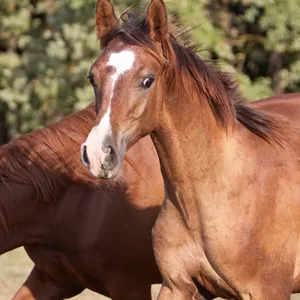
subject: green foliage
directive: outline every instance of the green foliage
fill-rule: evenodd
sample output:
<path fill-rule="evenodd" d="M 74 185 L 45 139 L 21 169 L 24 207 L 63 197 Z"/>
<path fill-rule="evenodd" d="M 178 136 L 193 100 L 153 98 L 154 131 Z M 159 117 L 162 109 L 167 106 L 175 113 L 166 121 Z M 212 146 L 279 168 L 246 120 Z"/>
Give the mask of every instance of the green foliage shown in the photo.
<path fill-rule="evenodd" d="M 86 78 L 89 69 L 99 52 L 99 42 L 96 38 L 94 23 L 95 0 L 1 0 L 0 7 L 0 115 L 2 119 L 0 123 L 0 132 L 6 131 L 12 137 L 55 120 L 66 114 L 83 107 L 93 99 L 93 92 Z M 300 0 L 173 0 L 167 2 L 169 12 L 177 17 L 183 25 L 199 26 L 191 32 L 194 41 L 200 44 L 203 51 L 199 54 L 206 59 L 217 59 L 222 69 L 232 71 L 241 85 L 241 89 L 247 98 L 251 100 L 261 98 L 276 93 L 299 91 L 300 87 L 300 17 L 299 19 Z M 148 6 L 148 0 L 114 0 L 118 16 L 130 6 L 143 10 Z M 0 133 L 0 143 L 7 134 Z"/>
<path fill-rule="evenodd" d="M 1 6 L 1 24 L 0 39 L 3 50 L 0 54 L 0 101 L 5 103 L 8 108 L 7 121 L 12 136 L 20 132 L 25 132 L 54 120 L 84 105 L 93 99 L 93 93 L 86 79 L 89 68 L 99 51 L 99 46 L 94 29 L 94 1 L 82 1 L 27 1 L 6 1 Z"/>

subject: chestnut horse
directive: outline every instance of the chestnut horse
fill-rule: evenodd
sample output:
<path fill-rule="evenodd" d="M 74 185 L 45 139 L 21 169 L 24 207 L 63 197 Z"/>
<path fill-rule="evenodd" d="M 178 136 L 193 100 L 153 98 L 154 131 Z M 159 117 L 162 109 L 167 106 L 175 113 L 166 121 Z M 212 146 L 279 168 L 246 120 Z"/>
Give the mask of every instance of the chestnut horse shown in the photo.
<path fill-rule="evenodd" d="M 74 296 L 86 288 L 115 299 L 151 299 L 150 286 L 154 283 L 161 283 L 161 277 L 155 262 L 151 242 L 151 230 L 163 199 L 163 188 L 158 159 L 150 138 L 147 137 L 131 148 L 127 155 L 120 175 L 110 182 L 94 179 L 80 161 L 79 148 L 92 126 L 95 115 L 95 103 L 86 109 L 50 126 L 23 136 L 0 148 L 0 254 L 23 245 L 35 265 L 28 279 L 15 296 L 13 300 L 46 299 L 62 299 Z"/>
<path fill-rule="evenodd" d="M 117 189 L 115 185 L 106 186 L 86 175 L 86 170 L 80 168 L 76 151 L 92 125 L 94 117 L 93 106 L 75 114 L 58 123 L 17 139 L 0 149 L 2 160 L 0 172 L 2 177 L 0 185 L 1 194 L 0 201 L 1 211 L 0 216 L 4 216 L 7 207 L 12 204 L 10 226 L 3 232 L 4 226 L 7 222 L 1 219 L 2 229 L 0 233 L 2 239 L 0 244 L 1 254 L 23 244 L 34 262 L 35 266 L 25 284 L 14 297 L 15 300 L 44 299 L 60 299 L 73 296 L 87 288 L 103 294 L 111 296 L 115 299 L 134 299 L 140 297 L 148 298 L 149 287 L 151 283 L 160 282 L 153 256 L 149 237 L 151 228 L 157 216 L 158 209 L 163 199 L 141 195 L 141 199 L 128 197 Z M 264 109 L 285 115 L 291 120 L 300 122 L 300 94 L 290 94 L 278 99 L 274 97 L 252 103 Z M 130 150 L 128 157 L 141 150 L 138 163 L 142 164 L 140 174 L 145 174 L 143 165 L 150 169 L 146 173 L 148 184 L 152 183 L 161 193 L 161 183 L 156 181 L 159 177 L 157 159 L 149 139 L 143 139 Z M 35 167 L 29 171 L 25 186 L 23 183 L 27 168 L 27 163 L 39 153 L 44 153 L 45 149 L 54 155 L 50 160 L 40 157 L 34 159 Z M 130 164 L 125 163 L 123 169 L 137 181 L 133 187 L 133 192 L 139 186 L 138 181 L 144 182 L 143 177 L 137 177 L 135 171 L 132 175 Z M 43 187 L 40 191 L 40 200 L 36 201 L 38 187 L 42 187 L 40 179 L 48 174 L 50 181 L 43 180 Z M 59 179 L 61 186 L 54 191 L 52 182 L 57 184 Z M 123 269 L 124 265 L 133 266 L 133 272 Z M 11 188 L 8 195 L 5 183 L 9 182 Z M 67 141 L 67 148 L 63 145 L 60 141 Z M 142 258 L 143 262 L 140 267 L 136 267 Z M 143 241 L 142 245 L 137 244 L 138 239 Z M 53 170 L 54 160 L 57 165 Z M 72 124 L 76 124 L 75 132 Z M 124 291 L 126 284 L 129 288 Z M 130 179 L 125 179 L 125 184 Z M 71 168 L 71 172 L 65 172 Z"/>
<path fill-rule="evenodd" d="M 300 291 L 300 127 L 273 113 L 264 113 L 245 104 L 228 74 L 222 73 L 206 63 L 195 53 L 194 48 L 181 45 L 169 31 L 166 8 L 162 0 L 152 0 L 145 17 L 141 18 L 129 12 L 121 25 L 116 17 L 110 0 L 98 0 L 96 14 L 98 36 L 104 50 L 91 68 L 89 76 L 96 95 L 97 109 L 96 125 L 81 148 L 82 158 L 92 174 L 104 178 L 111 178 L 117 175 L 127 149 L 143 136 L 150 134 L 159 156 L 165 187 L 165 199 L 152 232 L 155 257 L 163 278 L 159 299 L 211 299 L 217 296 L 229 299 L 289 299 L 292 292 Z"/>

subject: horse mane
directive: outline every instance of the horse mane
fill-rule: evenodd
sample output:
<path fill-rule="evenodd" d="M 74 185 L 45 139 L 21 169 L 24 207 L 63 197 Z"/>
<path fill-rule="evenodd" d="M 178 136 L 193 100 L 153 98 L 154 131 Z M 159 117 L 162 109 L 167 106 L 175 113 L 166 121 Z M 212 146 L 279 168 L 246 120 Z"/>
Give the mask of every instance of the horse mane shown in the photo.
<path fill-rule="evenodd" d="M 120 16 L 121 25 L 111 31 L 101 42 L 102 47 L 106 47 L 109 42 L 117 36 L 121 36 L 126 43 L 142 46 L 144 49 L 159 59 L 163 59 L 165 63 L 164 71 L 166 75 L 167 85 L 170 92 L 172 90 L 178 93 L 178 89 L 190 89 L 191 84 L 201 99 L 205 99 L 216 121 L 222 128 L 227 129 L 230 124 L 236 119 L 244 126 L 253 133 L 269 143 L 274 142 L 281 144 L 284 139 L 284 135 L 281 129 L 284 127 L 272 114 L 249 107 L 238 90 L 237 84 L 229 73 L 219 71 L 217 67 L 211 63 L 206 62 L 197 55 L 199 46 L 190 44 L 189 40 L 180 38 L 185 35 L 186 30 L 180 30 L 172 23 L 170 26 L 170 37 L 162 42 L 162 50 L 163 58 L 158 53 L 156 46 L 150 38 L 148 25 L 146 17 L 132 11 L 127 11 Z"/>
<path fill-rule="evenodd" d="M 13 182 L 26 185 L 34 185 L 38 194 L 38 198 L 42 198 L 47 202 L 55 201 L 55 195 L 57 198 L 57 188 L 63 186 L 67 186 L 70 182 L 77 183 L 82 182 L 96 188 L 104 184 L 109 185 L 106 181 L 92 177 L 87 169 L 82 163 L 80 159 L 80 145 L 84 141 L 93 125 L 95 114 L 95 104 L 93 103 L 85 109 L 79 112 L 75 113 L 56 123 L 43 128 L 21 136 L 7 144 L 0 147 L 0 183 L 6 184 L 9 188 L 9 183 Z M 116 184 L 116 179 L 109 182 L 110 186 Z"/>

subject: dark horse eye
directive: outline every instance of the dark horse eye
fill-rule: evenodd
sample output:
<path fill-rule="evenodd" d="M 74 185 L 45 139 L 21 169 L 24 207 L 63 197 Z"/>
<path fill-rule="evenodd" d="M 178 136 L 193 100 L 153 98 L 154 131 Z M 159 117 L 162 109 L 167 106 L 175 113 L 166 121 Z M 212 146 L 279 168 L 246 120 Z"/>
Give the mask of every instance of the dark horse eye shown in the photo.
<path fill-rule="evenodd" d="M 147 88 L 147 89 L 151 87 L 152 83 L 154 82 L 154 78 L 152 77 L 147 77 L 147 79 L 146 77 L 142 83 L 142 87 Z"/>
<path fill-rule="evenodd" d="M 91 85 L 96 86 L 94 79 L 95 78 L 91 75 L 87 76 L 87 77 L 89 80 L 91 84 Z"/>

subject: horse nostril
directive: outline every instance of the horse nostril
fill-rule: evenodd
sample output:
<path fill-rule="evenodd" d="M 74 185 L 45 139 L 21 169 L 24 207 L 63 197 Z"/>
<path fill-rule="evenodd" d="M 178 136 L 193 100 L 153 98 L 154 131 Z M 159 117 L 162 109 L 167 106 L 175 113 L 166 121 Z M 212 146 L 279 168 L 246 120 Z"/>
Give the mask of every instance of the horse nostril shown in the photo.
<path fill-rule="evenodd" d="M 117 154 L 113 146 L 106 146 L 106 147 L 101 150 L 105 153 L 105 155 L 103 161 L 101 162 L 101 166 L 104 170 L 108 170 L 112 169 L 117 165 L 118 161 L 118 159 Z"/>
<path fill-rule="evenodd" d="M 109 154 L 111 152 L 112 148 L 111 146 L 106 146 L 108 147 L 102 147 L 102 151 L 106 154 Z"/>
<path fill-rule="evenodd" d="M 82 157 L 85 164 L 89 165 L 90 162 L 89 161 L 87 153 L 87 147 L 85 144 L 83 147 L 83 152 Z"/>
<path fill-rule="evenodd" d="M 107 151 L 108 155 L 109 153 L 113 153 L 113 148 L 110 146 L 109 146 Z"/>
<path fill-rule="evenodd" d="M 111 155 L 109 156 L 114 156 L 116 153 L 114 149 L 114 147 L 110 146 L 109 145 L 107 153 Z"/>
<path fill-rule="evenodd" d="M 111 166 L 115 166 L 117 163 L 117 154 L 114 148 L 115 147 L 110 146 L 108 147 L 109 149 L 109 154 Z"/>

